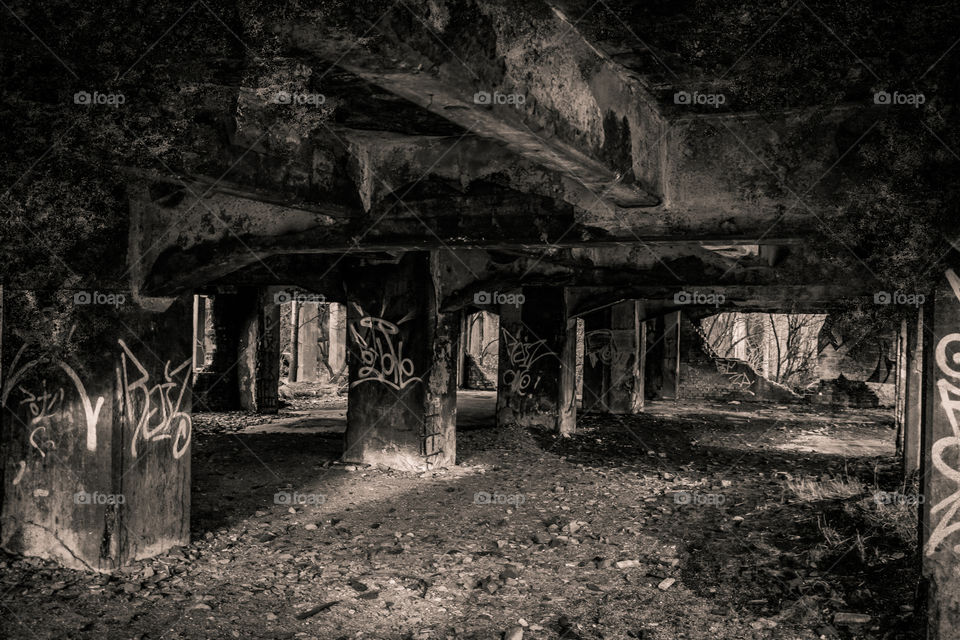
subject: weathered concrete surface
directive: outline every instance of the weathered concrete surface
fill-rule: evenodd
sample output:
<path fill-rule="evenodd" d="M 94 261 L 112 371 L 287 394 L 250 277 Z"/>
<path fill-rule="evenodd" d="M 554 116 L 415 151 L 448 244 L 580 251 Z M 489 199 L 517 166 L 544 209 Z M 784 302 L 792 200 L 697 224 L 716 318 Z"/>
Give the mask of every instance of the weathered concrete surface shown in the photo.
<path fill-rule="evenodd" d="M 664 400 L 675 400 L 679 397 L 680 373 L 680 335 L 681 311 L 675 311 L 664 316 L 663 353 L 664 357 L 662 385 L 660 395 Z"/>
<path fill-rule="evenodd" d="M 873 301 L 870 276 L 861 281 L 835 271 L 830 266 L 805 256 L 802 250 L 791 252 L 791 258 L 772 267 L 754 254 L 733 258 L 696 245 L 638 242 L 599 246 L 561 247 L 458 250 L 441 254 L 447 275 L 444 279 L 444 309 L 455 309 L 475 304 L 475 294 L 485 291 L 506 291 L 528 284 L 564 285 L 567 289 L 571 315 L 579 316 L 626 299 L 644 299 L 650 316 L 680 307 L 673 299 L 679 295 L 720 294 L 722 308 L 801 310 L 836 307 L 839 300 L 860 299 Z"/>
<path fill-rule="evenodd" d="M 922 477 L 923 501 L 921 509 L 922 572 L 928 586 L 927 615 L 927 638 L 942 640 L 955 637 L 960 625 L 960 543 L 958 510 L 960 506 L 960 431 L 957 413 L 960 408 L 960 278 L 951 268 L 937 278 L 933 294 L 931 326 L 923 334 L 926 338 L 924 359 L 925 369 Z"/>
<path fill-rule="evenodd" d="M 191 412 L 192 296 L 185 296 L 160 314 L 140 311 L 131 304 L 114 307 L 82 303 L 68 313 L 70 327 L 59 326 L 34 305 L 31 291 L 8 296 L 5 307 L 2 397 L 2 426 L 3 498 L 0 534 L 3 548 L 13 553 L 50 558 L 72 568 L 110 571 L 128 562 L 155 555 L 189 541 Z M 50 322 L 50 334 L 43 344 L 23 340 L 27 327 Z"/>
<path fill-rule="evenodd" d="M 299 352 L 297 360 L 298 368 L 296 380 L 302 382 L 314 382 L 318 380 L 320 361 L 320 349 L 319 345 L 320 329 L 319 319 L 320 309 L 317 302 L 302 302 L 299 307 L 298 346 Z"/>
<path fill-rule="evenodd" d="M 346 327 L 346 310 L 344 306 L 338 303 L 329 303 L 328 340 L 327 364 L 334 375 L 339 374 L 343 368 L 345 363 L 347 334 Z"/>
<path fill-rule="evenodd" d="M 405 470 L 421 470 L 455 464 L 456 376 L 455 372 L 459 319 L 455 314 L 438 314 L 438 277 L 435 257 L 423 252 L 407 254 L 397 262 L 372 265 L 356 264 L 350 269 L 347 284 L 348 355 L 349 366 L 348 425 L 343 459 Z"/>
<path fill-rule="evenodd" d="M 372 39 L 355 32 L 355 15 L 338 25 L 341 16 L 290 16 L 290 23 L 277 25 L 285 59 L 280 70 L 261 78 L 251 69 L 242 85 L 227 88 L 237 99 L 224 105 L 235 125 L 222 133 L 223 147 L 214 152 L 206 172 L 181 179 L 145 174 L 130 189 L 134 205 L 131 253 L 134 282 L 161 293 L 216 278 L 272 254 L 385 248 L 573 244 L 613 239 L 629 244 L 656 240 L 763 239 L 772 245 L 810 232 L 810 213 L 828 217 L 833 209 L 817 203 L 838 185 L 821 179 L 847 149 L 844 139 L 869 125 L 841 108 L 811 116 L 800 111 L 776 114 L 706 113 L 663 102 L 638 75 L 612 60 L 559 11 L 509 4 L 456 1 L 414 6 L 436 20 L 436 33 L 412 16 L 410 7 L 394 7 L 371 24 Z M 329 101 L 312 111 L 283 107 L 272 100 L 278 90 L 311 93 L 322 87 Z M 785 141 L 805 140 L 805 160 L 798 166 L 781 164 Z M 477 93 L 521 95 L 519 105 L 477 104 Z M 438 37 L 454 44 L 457 55 L 438 45 Z M 795 194 L 804 185 L 810 189 L 799 204 Z M 182 279 L 166 273 L 179 268 Z"/>
<path fill-rule="evenodd" d="M 645 395 L 648 399 L 669 400 L 677 400 L 680 369 L 679 338 L 680 311 L 674 311 L 647 320 L 647 345 Z"/>
<path fill-rule="evenodd" d="M 905 319 L 906 329 L 904 351 L 905 359 L 903 393 L 902 427 L 903 431 L 902 447 L 904 474 L 910 475 L 920 470 L 923 399 L 923 355 L 924 341 L 922 337 L 925 330 L 923 311 L 922 306 L 913 318 Z"/>
<path fill-rule="evenodd" d="M 583 411 L 588 412 L 631 414 L 639 412 L 644 406 L 644 379 L 646 347 L 646 323 L 640 320 L 640 306 L 638 301 L 628 301 L 584 316 Z"/>
<path fill-rule="evenodd" d="M 274 298 L 274 293 L 269 290 L 258 290 L 248 294 L 253 298 L 250 312 L 244 320 L 243 330 L 239 338 L 237 370 L 240 400 L 240 405 L 243 409 L 260 413 L 277 413 L 279 406 L 278 392 L 280 372 L 280 308 Z"/>
<path fill-rule="evenodd" d="M 501 425 L 514 423 L 524 426 L 538 426 L 566 434 L 575 431 L 576 413 L 576 324 L 574 319 L 568 317 L 564 290 L 560 287 L 524 287 L 522 291 L 523 300 L 512 303 L 500 303 L 499 376 L 497 410 L 497 423 Z"/>
<path fill-rule="evenodd" d="M 213 296 L 209 311 L 212 315 L 213 333 L 213 354 L 209 364 L 196 373 L 194 381 L 195 405 L 202 410 L 237 410 L 241 408 L 241 363 L 248 355 L 244 345 L 244 334 L 252 329 L 251 322 L 257 318 L 258 289 L 242 287 L 231 287 L 217 291 Z M 255 358 L 255 350 L 250 356 Z"/>
<path fill-rule="evenodd" d="M 799 183 L 815 184 L 840 151 L 834 141 L 836 129 L 846 116 L 842 110 L 814 122 L 793 113 L 773 121 L 748 114 L 710 115 L 661 103 L 639 76 L 618 64 L 582 35 L 576 22 L 537 3 L 455 2 L 416 5 L 426 19 L 412 19 L 409 7 L 395 8 L 369 27 L 378 37 L 361 39 L 361 32 L 332 28 L 332 22 L 302 21 L 282 26 L 294 56 L 322 69 L 332 61 L 362 78 L 485 137 L 502 141 L 512 150 L 583 183 L 593 196 L 583 207 L 600 210 L 612 203 L 629 206 L 645 203 L 644 193 L 656 194 L 671 211 L 697 210 L 713 217 L 718 227 L 734 209 L 774 214 L 773 190 L 761 188 L 780 178 L 763 165 L 771 165 L 777 143 L 800 130 L 817 139 L 820 157 L 812 156 L 806 166 L 793 168 Z M 521 97 L 510 104 L 485 103 L 473 97 L 478 93 Z M 792 208 L 781 213 L 799 215 Z"/>

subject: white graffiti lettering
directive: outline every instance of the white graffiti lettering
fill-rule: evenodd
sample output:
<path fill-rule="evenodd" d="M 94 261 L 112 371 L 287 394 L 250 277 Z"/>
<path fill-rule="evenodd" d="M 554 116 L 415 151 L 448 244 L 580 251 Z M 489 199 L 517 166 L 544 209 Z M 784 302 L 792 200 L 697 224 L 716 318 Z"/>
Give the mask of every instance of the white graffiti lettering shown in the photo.
<path fill-rule="evenodd" d="M 411 318 L 407 315 L 396 324 L 379 317 L 365 316 L 350 326 L 350 332 L 359 349 L 361 365 L 358 371 L 358 379 L 352 382 L 350 386 L 354 387 L 365 382 L 380 382 L 398 391 L 418 382 L 422 382 L 421 378 L 414 375 L 415 367 L 413 360 L 403 356 L 403 341 L 398 339 L 399 325 Z M 358 324 L 363 331 L 357 329 Z"/>
<path fill-rule="evenodd" d="M 41 443 L 38 443 L 35 438 L 40 431 L 46 433 L 46 426 L 39 426 L 32 431 L 29 437 L 30 444 L 40 453 L 41 457 L 46 457 L 46 451 L 44 447 L 48 450 L 52 449 L 56 449 L 56 444 L 53 440 L 48 439 Z"/>
<path fill-rule="evenodd" d="M 960 388 L 942 377 L 937 382 L 940 404 L 951 427 L 952 435 L 942 437 L 933 444 L 931 451 L 932 464 L 935 470 L 942 474 L 944 480 L 952 482 L 957 488 L 952 494 L 930 507 L 931 519 L 935 514 L 944 513 L 930 535 L 925 547 L 925 554 L 929 556 L 934 554 L 938 546 L 954 533 L 960 530 L 960 521 L 955 521 L 955 517 L 960 507 L 960 470 L 951 467 L 946 458 L 956 459 L 956 455 L 947 456 L 946 452 L 952 447 L 960 448 L 960 427 L 958 423 L 957 412 L 960 408 Z M 940 373 L 954 379 L 960 379 L 960 333 L 953 333 L 942 336 L 935 349 L 935 361 Z M 960 301 L 960 280 L 952 269 L 948 269 L 945 274 L 957 300 Z"/>
<path fill-rule="evenodd" d="M 600 329 L 586 332 L 584 336 L 585 357 L 589 360 L 591 366 L 596 366 L 598 362 L 607 365 L 611 365 L 618 360 L 619 350 L 612 331 L 608 329 Z"/>
<path fill-rule="evenodd" d="M 532 365 L 539 360 L 552 354 L 546 347 L 545 339 L 534 342 L 524 342 L 509 332 L 506 328 L 502 328 L 502 332 L 508 363 L 503 376 L 503 383 L 509 388 L 510 393 L 526 395 L 540 384 L 540 376 L 534 378 L 531 372 Z"/>
<path fill-rule="evenodd" d="M 104 402 L 103 396 L 98 397 L 95 405 L 92 404 L 86 391 L 85 386 L 74 370 L 67 363 L 60 362 L 59 365 L 65 372 L 74 384 L 81 400 L 84 409 L 87 428 L 86 435 L 86 447 L 88 451 L 95 451 L 97 446 L 97 426 L 99 419 L 99 414 Z"/>
<path fill-rule="evenodd" d="M 26 463 L 24 460 L 20 460 L 18 464 L 18 471 L 15 477 L 12 482 L 13 486 L 18 486 L 24 474 L 26 467 Z"/>
<path fill-rule="evenodd" d="M 119 339 L 119 343 L 123 350 L 121 357 L 121 367 L 123 379 L 123 398 L 129 420 L 136 424 L 130 450 L 132 457 L 137 458 L 139 440 L 150 442 L 171 439 L 173 456 L 178 459 L 183 456 L 189 447 L 192 431 L 192 420 L 190 414 L 180 410 L 190 380 L 189 369 L 193 359 L 188 359 L 171 371 L 169 361 L 165 362 L 163 381 L 149 386 L 151 375 L 135 356 L 123 340 Z M 131 381 L 128 370 L 128 361 L 141 374 L 138 379 Z M 175 377 L 183 373 L 179 383 Z"/>

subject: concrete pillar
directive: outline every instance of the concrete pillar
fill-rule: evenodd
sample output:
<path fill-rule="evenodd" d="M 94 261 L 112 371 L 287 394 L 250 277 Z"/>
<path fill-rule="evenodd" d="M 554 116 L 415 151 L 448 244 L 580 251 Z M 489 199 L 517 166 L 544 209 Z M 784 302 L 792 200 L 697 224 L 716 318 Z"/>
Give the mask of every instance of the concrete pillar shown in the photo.
<path fill-rule="evenodd" d="M 292 300 L 290 310 L 290 358 L 288 368 L 288 382 L 298 382 L 297 378 L 299 367 L 299 335 L 300 309 L 298 300 Z"/>
<path fill-rule="evenodd" d="M 664 357 L 661 397 L 665 400 L 674 400 L 678 399 L 679 385 L 680 355 L 679 349 L 680 345 L 680 329 L 681 311 L 676 311 L 665 315 L 664 320 L 664 335 L 663 339 Z"/>
<path fill-rule="evenodd" d="M 346 356 L 346 340 L 347 336 L 346 309 L 340 303 L 329 303 L 329 333 L 328 337 L 329 351 L 328 355 L 330 368 L 336 376 L 340 374 L 344 367 Z"/>
<path fill-rule="evenodd" d="M 923 376 L 923 356 L 924 342 L 922 337 L 924 332 L 924 314 L 922 306 L 918 311 L 915 319 L 908 319 L 906 328 L 905 353 L 906 358 L 903 391 L 903 431 L 902 444 L 904 475 L 911 475 L 920 469 L 921 451 L 922 396 L 924 383 Z"/>
<path fill-rule="evenodd" d="M 316 382 L 318 378 L 318 369 L 320 353 L 319 342 L 319 303 L 304 301 L 300 303 L 299 334 L 298 340 L 299 346 L 297 381 L 302 382 Z"/>
<path fill-rule="evenodd" d="M 197 372 L 194 383 L 195 401 L 198 410 L 228 411 L 241 409 L 240 398 L 240 388 L 237 365 L 240 355 L 241 337 L 252 307 L 252 296 L 256 295 L 250 290 L 241 290 L 234 293 L 218 293 L 213 297 L 213 301 L 209 308 L 212 315 L 213 332 L 212 341 L 212 357 L 208 358 L 209 363 L 203 371 Z"/>
<path fill-rule="evenodd" d="M 469 350 L 469 342 L 470 334 L 469 330 L 470 324 L 470 315 L 465 312 L 461 312 L 459 316 L 460 332 L 460 338 L 457 345 L 456 372 L 458 389 L 466 388 L 467 382 L 467 362 L 466 358 Z"/>
<path fill-rule="evenodd" d="M 927 623 L 926 638 L 940 640 L 954 639 L 960 626 L 960 426 L 960 312 L 960 278 L 951 268 L 937 279 L 933 294 L 932 326 L 921 334 L 924 339 L 924 369 L 927 374 L 924 389 L 924 408 L 922 442 L 922 485 L 924 497 L 921 509 L 922 573 L 927 589 Z"/>
<path fill-rule="evenodd" d="M 240 401 L 240 406 L 246 410 L 266 414 L 277 413 L 279 404 L 278 395 L 280 372 L 279 362 L 280 354 L 280 308 L 268 291 L 264 290 L 249 294 L 253 297 L 251 308 L 245 317 L 239 340 L 237 369 Z"/>
<path fill-rule="evenodd" d="M 576 422 L 576 319 L 568 319 L 564 290 L 559 287 L 523 287 L 523 304 L 500 304 L 499 380 L 497 402 L 497 423 L 502 425 L 516 422 L 523 426 L 539 426 L 565 434 L 573 433 Z"/>
<path fill-rule="evenodd" d="M 587 315 L 584 319 L 583 408 L 588 412 L 627 414 L 639 413 L 644 403 L 643 377 L 646 339 L 645 323 L 639 320 L 639 302 L 629 301 Z"/>
<path fill-rule="evenodd" d="M 665 321 L 663 316 L 658 316 L 644 321 L 646 328 L 646 358 L 644 376 L 644 393 L 647 400 L 662 399 L 664 355 L 664 341 Z"/>
<path fill-rule="evenodd" d="M 194 310 L 193 325 L 194 347 L 193 368 L 203 367 L 206 360 L 205 351 L 206 337 L 205 333 L 206 329 L 207 301 L 206 297 L 198 295 L 194 297 Z"/>
<path fill-rule="evenodd" d="M 903 456 L 903 445 L 905 414 L 905 388 L 906 382 L 907 360 L 906 343 L 907 339 L 908 323 L 907 319 L 902 319 L 900 328 L 897 332 L 896 349 L 895 399 L 894 408 L 896 431 L 896 454 Z"/>
<path fill-rule="evenodd" d="M 456 348 L 459 330 L 458 315 L 439 313 L 439 275 L 434 254 L 423 252 L 405 254 L 398 264 L 357 265 L 350 269 L 347 281 L 348 356 L 349 390 L 344 460 L 378 465 L 405 470 L 419 470 L 454 465 L 456 458 Z"/>
<path fill-rule="evenodd" d="M 0 387 L 0 453 L 3 469 L 0 545 L 8 552 L 51 559 L 71 568 L 106 571 L 189 542 L 190 489 L 192 324 L 193 295 L 182 296 L 161 312 L 140 309 L 129 299 L 115 307 L 76 297 L 74 308 L 64 311 L 62 305 L 38 306 L 46 292 L 29 295 L 8 293 Z"/>

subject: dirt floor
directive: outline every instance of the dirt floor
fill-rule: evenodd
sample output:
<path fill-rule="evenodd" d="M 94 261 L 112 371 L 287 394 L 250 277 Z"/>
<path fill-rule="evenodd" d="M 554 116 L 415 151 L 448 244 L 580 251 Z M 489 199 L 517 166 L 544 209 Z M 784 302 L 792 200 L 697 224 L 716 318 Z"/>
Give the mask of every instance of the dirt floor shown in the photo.
<path fill-rule="evenodd" d="M 890 412 L 859 410 L 836 414 L 783 407 L 651 405 L 643 415 L 628 417 L 581 416 L 575 437 L 492 427 L 492 393 L 461 395 L 458 467 L 424 474 L 399 473 L 339 464 L 344 409 L 334 401 L 288 407 L 275 419 L 234 414 L 196 414 L 193 459 L 193 544 L 109 577 L 62 570 L 36 560 L 0 557 L 0 636 L 7 638 L 249 638 L 494 639 L 721 639 L 914 638 L 916 508 L 907 500 L 879 499 L 912 494 L 897 479 Z"/>

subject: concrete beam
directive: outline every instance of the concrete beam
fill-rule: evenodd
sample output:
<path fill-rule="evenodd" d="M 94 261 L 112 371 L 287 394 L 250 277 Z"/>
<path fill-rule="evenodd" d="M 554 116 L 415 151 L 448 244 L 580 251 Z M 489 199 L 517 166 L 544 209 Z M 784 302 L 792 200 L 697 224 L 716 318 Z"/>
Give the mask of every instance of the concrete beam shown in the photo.
<path fill-rule="evenodd" d="M 659 101 L 641 77 L 618 64 L 587 39 L 562 12 L 476 2 L 452 1 L 399 7 L 370 19 L 370 30 L 356 31 L 327 17 L 324 22 L 298 19 L 279 27 L 293 55 L 323 71 L 335 64 L 471 131 L 503 142 L 516 152 L 582 182 L 606 206 L 612 201 L 630 206 L 645 205 L 644 192 L 658 197 L 667 211 L 734 216 L 750 210 L 789 217 L 799 212 L 795 198 L 790 196 L 782 178 L 788 171 L 795 189 L 815 196 L 828 189 L 818 182 L 845 149 L 838 148 L 837 135 L 851 115 L 848 108 L 825 113 L 723 114 L 701 113 Z M 801 133 L 820 142 L 801 166 L 782 167 L 778 144 Z M 474 97 L 476 93 L 516 97 L 509 105 Z M 630 209 L 620 208 L 606 216 L 620 217 Z M 424 18 L 411 20 L 410 11 L 422 13 Z"/>

